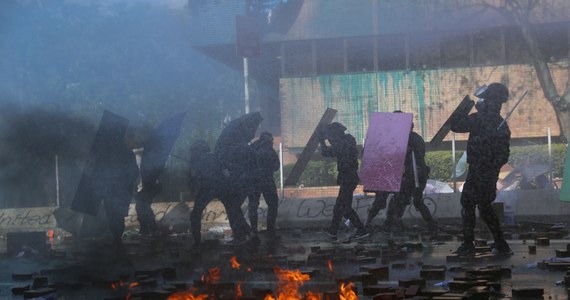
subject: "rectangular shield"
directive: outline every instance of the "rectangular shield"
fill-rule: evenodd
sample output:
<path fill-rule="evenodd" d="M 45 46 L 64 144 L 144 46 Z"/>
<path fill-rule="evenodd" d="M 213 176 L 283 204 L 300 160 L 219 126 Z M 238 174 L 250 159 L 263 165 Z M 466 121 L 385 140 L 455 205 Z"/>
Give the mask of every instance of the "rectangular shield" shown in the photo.
<path fill-rule="evenodd" d="M 402 178 L 404 170 L 404 164 L 408 141 L 412 123 L 412 114 L 406 113 L 390 113 L 376 112 L 371 114 L 364 149 L 361 168 L 360 169 L 360 178 L 364 187 L 364 191 L 378 191 L 399 192 Z"/>
<path fill-rule="evenodd" d="M 468 114 L 474 105 L 475 101 L 474 103 L 467 94 L 450 116 L 434 136 L 430 142 L 430 146 L 437 148 L 441 143 L 445 137 L 450 131 L 451 127 L 451 123 L 450 120 L 454 119 L 456 116 L 461 115 Z"/>

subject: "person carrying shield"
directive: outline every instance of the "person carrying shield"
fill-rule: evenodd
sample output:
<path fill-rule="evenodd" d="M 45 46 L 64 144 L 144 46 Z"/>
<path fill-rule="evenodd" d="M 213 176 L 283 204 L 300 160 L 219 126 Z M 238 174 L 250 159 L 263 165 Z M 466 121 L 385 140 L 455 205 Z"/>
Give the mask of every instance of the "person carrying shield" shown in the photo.
<path fill-rule="evenodd" d="M 475 106 L 478 112 L 468 115 L 459 115 L 451 120 L 451 128 L 452 132 L 464 133 L 469 132 L 467 147 L 468 174 L 462 191 L 461 200 L 463 219 L 463 242 L 456 251 L 457 255 L 466 256 L 475 254 L 474 237 L 474 231 L 476 219 L 475 208 L 478 207 L 480 216 L 487 225 L 493 235 L 494 241 L 492 248 L 493 252 L 500 255 L 511 255 L 511 250 L 503 235 L 498 218 L 491 205 L 496 197 L 496 185 L 501 167 L 508 161 L 510 150 L 510 129 L 500 113 L 502 104 L 508 100 L 509 92 L 506 86 L 500 83 L 493 83 L 477 90 L 475 94 L 479 99 Z"/>
<path fill-rule="evenodd" d="M 262 193 L 268 207 L 267 216 L 267 233 L 271 236 L 275 236 L 276 222 L 279 202 L 276 185 L 274 180 L 273 173 L 279 169 L 280 165 L 279 157 L 273 147 L 273 137 L 271 133 L 267 132 L 262 132 L 258 140 L 251 144 L 251 148 L 255 151 L 257 162 L 257 167 L 254 171 L 255 180 L 253 192 L 248 195 L 248 213 L 251 227 L 254 232 L 257 232 L 258 224 L 258 210 L 260 202 L 260 197 Z"/>
<path fill-rule="evenodd" d="M 343 217 L 347 218 L 357 229 L 357 233 L 352 237 L 355 239 L 363 239 L 369 236 L 369 233 L 355 211 L 352 206 L 353 193 L 359 183 L 358 170 L 358 165 L 356 141 L 352 135 L 344 133 L 347 127 L 337 122 L 333 122 L 325 127 L 319 134 L 321 150 L 322 155 L 326 157 L 335 157 L 337 160 L 337 182 L 340 186 L 339 192 L 333 210 L 333 216 L 330 227 L 325 229 L 325 233 L 336 240 L 338 230 Z M 329 140 L 330 146 L 325 143 Z"/>

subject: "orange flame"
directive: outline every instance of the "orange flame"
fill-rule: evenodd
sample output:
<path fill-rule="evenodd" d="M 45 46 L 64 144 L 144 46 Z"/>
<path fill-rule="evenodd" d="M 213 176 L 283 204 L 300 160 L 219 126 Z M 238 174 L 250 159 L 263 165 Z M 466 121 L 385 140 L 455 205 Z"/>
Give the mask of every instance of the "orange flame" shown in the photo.
<path fill-rule="evenodd" d="M 236 291 L 235 293 L 236 299 L 240 298 L 244 295 L 243 294 L 241 287 L 241 284 L 239 283 L 237 283 L 236 287 Z"/>
<path fill-rule="evenodd" d="M 275 274 L 278 279 L 277 298 L 276 298 L 271 295 L 266 295 L 264 299 L 267 300 L 301 300 L 303 299 L 302 295 L 298 292 L 299 287 L 303 285 L 305 281 L 309 280 L 310 276 L 307 274 L 303 274 L 298 270 L 290 271 L 292 270 L 283 270 L 275 266 L 274 270 Z"/>
<path fill-rule="evenodd" d="M 206 283 L 211 284 L 213 284 L 217 282 L 221 279 L 221 274 L 220 269 L 216 267 L 208 270 L 208 276 L 206 280 Z"/>
<path fill-rule="evenodd" d="M 111 283 L 111 285 L 112 289 L 116 289 L 120 287 L 120 286 L 124 286 L 125 283 L 121 280 L 121 281 Z"/>
<path fill-rule="evenodd" d="M 195 289 L 191 289 L 190 291 L 178 292 L 169 296 L 166 300 L 203 300 L 208 298 L 208 295 L 204 294 L 196 295 L 194 295 Z"/>
<path fill-rule="evenodd" d="M 134 283 L 130 283 L 128 287 L 131 288 L 136 287 L 140 285 L 138 282 L 132 282 Z"/>
<path fill-rule="evenodd" d="M 320 294 L 321 293 L 312 293 L 311 291 L 307 291 L 305 298 L 305 300 L 321 300 L 322 298 Z"/>
<path fill-rule="evenodd" d="M 334 272 L 333 269 L 332 259 L 331 261 L 329 258 L 328 263 L 328 268 L 330 272 Z"/>
<path fill-rule="evenodd" d="M 356 300 L 359 298 L 358 297 L 354 291 L 353 288 L 354 286 L 352 282 L 349 282 L 349 283 L 345 285 L 345 284 L 341 282 L 340 287 L 340 291 L 339 296 L 340 300 Z"/>
<path fill-rule="evenodd" d="M 230 261 L 232 268 L 236 269 L 240 269 L 240 264 L 237 260 L 236 256 L 232 256 L 230 259 Z"/>
<path fill-rule="evenodd" d="M 47 231 L 47 235 L 49 239 L 50 242 L 53 242 L 55 235 L 55 231 L 52 229 L 51 229 Z"/>

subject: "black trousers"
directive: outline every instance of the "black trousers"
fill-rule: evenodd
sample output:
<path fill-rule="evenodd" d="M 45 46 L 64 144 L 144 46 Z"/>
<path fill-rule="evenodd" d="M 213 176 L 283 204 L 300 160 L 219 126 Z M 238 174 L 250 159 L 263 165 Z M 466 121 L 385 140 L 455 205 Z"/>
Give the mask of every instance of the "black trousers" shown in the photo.
<path fill-rule="evenodd" d="M 340 184 L 340 188 L 333 210 L 333 217 L 331 223 L 331 229 L 336 232 L 338 230 L 343 217 L 347 218 L 357 229 L 362 230 L 364 229 L 364 226 L 356 212 L 352 207 L 353 193 L 356 188 L 357 184 L 356 182 L 346 182 Z"/>
<path fill-rule="evenodd" d="M 201 224 L 203 212 L 207 206 L 217 195 L 214 188 L 210 187 L 203 187 L 198 191 L 191 214 L 190 215 L 191 229 L 195 245 L 201 244 Z"/>
<path fill-rule="evenodd" d="M 109 229 L 111 233 L 112 237 L 115 241 L 121 241 L 125 226 L 125 218 L 128 214 L 129 205 L 132 197 L 130 194 L 120 191 L 114 193 L 110 191 L 109 195 L 104 198 L 103 203 L 105 211 L 107 218 Z"/>
<path fill-rule="evenodd" d="M 389 205 L 387 215 L 387 225 L 394 225 L 400 221 L 405 211 L 406 206 L 410 204 L 410 197 L 415 208 L 419 211 L 423 218 L 428 223 L 433 223 L 433 217 L 430 212 L 428 207 L 423 203 L 423 192 L 426 185 L 426 181 L 417 188 L 413 187 L 402 188 L 402 191 L 398 193 L 394 193 L 394 197 Z M 380 210 L 385 209 L 387 205 L 387 199 L 390 193 L 391 192 L 377 192 L 373 204 L 369 210 L 367 222 L 369 224 L 374 217 L 378 214 Z"/>
<path fill-rule="evenodd" d="M 263 180 L 258 184 L 256 186 L 252 193 L 248 197 L 248 212 L 251 228 L 255 231 L 257 231 L 258 225 L 258 212 L 261 194 L 263 194 L 264 199 L 268 207 L 267 214 L 267 229 L 270 233 L 275 231 L 279 200 L 278 198 L 277 189 L 272 176 L 269 180 Z"/>
<path fill-rule="evenodd" d="M 147 193 L 143 190 L 135 196 L 135 208 L 140 226 L 140 234 L 151 234 L 159 229 L 158 228 L 155 219 L 155 215 L 151 208 L 153 197 Z"/>
<path fill-rule="evenodd" d="M 230 182 L 223 188 L 220 198 L 221 201 L 225 207 L 229 223 L 235 238 L 240 239 L 245 237 L 251 233 L 251 229 L 244 216 L 241 207 L 248 195 L 252 191 L 252 186 L 250 182 L 242 183 L 228 181 Z"/>
<path fill-rule="evenodd" d="M 479 214 L 481 218 L 487 225 L 493 236 L 495 241 L 501 241 L 504 239 L 499 220 L 492 207 L 492 203 L 496 197 L 496 183 L 498 179 L 500 168 L 483 168 L 470 165 L 468 171 L 467 177 L 462 191 L 461 200 L 463 219 L 463 226 L 464 242 L 469 243 L 474 242 L 474 230 L 476 223 L 475 207 L 479 208 Z"/>

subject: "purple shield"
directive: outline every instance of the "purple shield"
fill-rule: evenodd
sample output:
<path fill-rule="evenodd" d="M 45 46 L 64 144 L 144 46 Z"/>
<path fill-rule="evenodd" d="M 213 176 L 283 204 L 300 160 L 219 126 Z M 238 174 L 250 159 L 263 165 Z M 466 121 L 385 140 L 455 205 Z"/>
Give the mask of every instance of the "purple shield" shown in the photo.
<path fill-rule="evenodd" d="M 383 113 L 377 112 L 371 114 L 364 149 L 361 168 L 360 169 L 360 178 L 365 191 L 380 191 L 397 192 L 400 190 L 400 186 L 404 169 L 404 164 L 408 141 L 412 123 L 412 114 L 406 113 Z"/>

